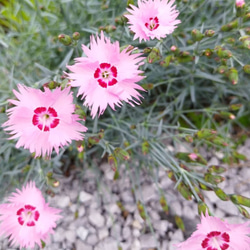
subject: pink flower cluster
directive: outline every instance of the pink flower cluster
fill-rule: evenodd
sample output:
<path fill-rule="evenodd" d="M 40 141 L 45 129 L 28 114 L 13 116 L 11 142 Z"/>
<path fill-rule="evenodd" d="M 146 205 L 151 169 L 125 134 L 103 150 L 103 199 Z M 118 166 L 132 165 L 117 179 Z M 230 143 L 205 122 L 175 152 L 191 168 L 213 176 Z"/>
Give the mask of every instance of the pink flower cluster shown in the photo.
<path fill-rule="evenodd" d="M 206 213 L 205 217 L 202 213 L 201 220 L 201 224 L 197 225 L 197 230 L 185 241 L 177 245 L 177 250 L 185 250 L 189 249 L 196 250 L 250 250 L 250 231 L 249 222 L 241 224 L 230 224 L 216 217 L 210 216 Z"/>
<path fill-rule="evenodd" d="M 71 72 L 66 73 L 71 85 L 63 89 L 58 87 L 52 90 L 44 86 L 44 91 L 19 84 L 13 92 L 16 98 L 8 100 L 13 106 L 7 110 L 8 119 L 2 126 L 10 135 L 10 139 L 17 139 L 16 147 L 28 149 L 36 157 L 50 157 L 53 150 L 58 154 L 60 148 L 68 145 L 74 140 L 81 141 L 84 137 L 83 133 L 88 129 L 81 123 L 80 118 L 75 112 L 75 106 L 73 102 L 73 93 L 70 87 L 79 87 L 78 93 L 84 100 L 84 105 L 90 107 L 92 118 L 103 113 L 109 105 L 114 111 L 116 106 L 120 107 L 124 101 L 131 105 L 140 104 L 142 96 L 137 90 L 144 91 L 137 83 L 143 79 L 143 71 L 139 69 L 144 63 L 144 57 L 129 46 L 122 51 L 118 41 L 113 43 L 101 32 L 100 36 L 91 36 L 90 47 L 81 45 L 85 56 L 75 59 L 75 64 L 67 67 Z M 36 188 L 35 183 L 30 182 L 20 190 L 16 190 L 8 199 L 8 203 L 0 204 L 0 236 L 9 237 L 12 246 L 34 248 L 36 244 L 41 247 L 41 242 L 46 241 L 56 225 L 56 221 L 60 218 L 58 210 L 50 207 L 45 201 L 40 190 Z M 145 40 L 164 37 L 172 32 L 179 21 L 174 18 L 179 14 L 172 5 L 174 0 L 169 1 L 150 0 L 144 2 L 138 1 L 139 9 L 131 5 L 132 10 L 128 17 L 131 30 L 135 32 L 135 36 Z"/>
<path fill-rule="evenodd" d="M 132 106 L 135 104 L 140 104 L 142 96 L 138 91 L 145 91 L 138 83 L 144 78 L 143 72 L 140 68 L 144 63 L 144 57 L 129 46 L 122 51 L 118 41 L 113 43 L 101 32 L 100 36 L 91 36 L 90 40 L 90 48 L 84 45 L 82 47 L 85 56 L 74 59 L 76 64 L 66 67 L 72 72 L 66 73 L 71 87 L 78 87 L 78 94 L 84 100 L 83 104 L 91 109 L 91 114 L 92 118 L 102 115 L 108 106 L 115 110 L 116 106 L 120 107 L 124 101 Z M 44 92 L 40 90 L 23 86 L 19 84 L 18 91 L 13 90 L 17 100 L 11 99 L 9 102 L 15 106 L 6 111 L 10 119 L 3 124 L 7 132 L 11 135 L 10 139 L 17 139 L 16 148 L 23 147 L 27 149 L 37 157 L 50 157 L 54 148 L 57 154 L 60 148 L 68 145 L 73 140 L 81 141 L 84 137 L 82 133 L 87 131 L 87 128 L 81 123 L 78 115 L 74 114 L 75 109 L 72 93 L 70 87 L 64 89 L 58 88 L 51 90 L 45 87 Z M 164 38 L 168 34 L 172 33 L 180 21 L 176 19 L 179 13 L 175 8 L 174 0 L 138 0 L 138 8 L 131 4 L 128 10 L 130 14 L 126 16 L 130 25 L 130 29 L 135 33 L 134 39 L 144 40 Z"/>
<path fill-rule="evenodd" d="M 20 190 L 17 189 L 8 199 L 8 203 L 2 204 L 0 206 L 0 236 L 9 237 L 9 241 L 11 244 L 11 246 L 18 246 L 28 248 L 34 248 L 36 244 L 41 247 L 41 241 L 48 242 L 49 235 L 54 233 L 53 228 L 57 227 L 56 226 L 56 221 L 62 217 L 59 214 L 61 211 L 57 209 L 50 207 L 43 197 L 41 191 L 37 189 L 34 182 L 30 182 Z"/>

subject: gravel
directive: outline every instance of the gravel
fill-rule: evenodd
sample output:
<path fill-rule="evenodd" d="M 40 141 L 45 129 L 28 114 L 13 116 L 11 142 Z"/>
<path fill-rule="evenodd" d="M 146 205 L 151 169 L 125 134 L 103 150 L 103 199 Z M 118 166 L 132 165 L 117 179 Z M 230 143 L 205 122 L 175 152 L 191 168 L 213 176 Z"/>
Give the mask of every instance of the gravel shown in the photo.
<path fill-rule="evenodd" d="M 48 197 L 48 201 L 50 205 L 62 209 L 62 218 L 59 222 L 50 243 L 43 249 L 48 250 L 116 250 L 120 249 L 125 250 L 175 250 L 174 244 L 178 243 L 189 237 L 200 221 L 197 210 L 197 206 L 195 202 L 185 200 L 174 188 L 174 183 L 167 177 L 167 173 L 162 169 L 158 171 L 157 178 L 153 180 L 155 176 L 151 179 L 149 174 L 141 173 L 140 178 L 136 177 L 132 170 L 131 175 L 125 174 L 125 167 L 121 165 L 120 178 L 114 182 L 113 177 L 114 173 L 107 164 L 102 164 L 98 173 L 93 169 L 85 169 L 85 175 L 81 180 L 76 178 L 70 181 L 66 178 L 60 180 L 61 185 L 56 189 L 54 197 Z M 225 175 L 226 181 L 220 185 L 228 194 L 237 193 L 250 197 L 250 162 L 243 163 L 229 167 Z M 215 216 L 226 219 L 231 223 L 238 223 L 245 222 L 246 220 L 231 202 L 226 202 L 219 200 L 217 196 L 212 192 L 204 192 L 206 198 L 206 202 Z M 170 208 L 169 216 L 163 212 L 159 202 L 159 190 L 163 191 Z M 183 232 L 177 228 L 174 222 L 174 215 L 182 216 L 187 231 Z M 149 217 L 144 221 L 141 217 L 136 206 L 138 200 L 145 205 L 146 213 Z M 210 157 L 209 165 L 221 163 L 221 154 L 217 152 L 216 156 Z M 239 150 L 250 156 L 250 140 L 247 140 L 246 145 Z M 7 245 L 7 240 L 3 239 L 0 243 L 0 249 L 12 250 Z M 130 187 L 137 187 L 140 182 L 140 188 L 133 192 Z M 122 203 L 122 208 L 117 205 L 118 201 Z M 154 180 L 158 180 L 157 184 Z"/>

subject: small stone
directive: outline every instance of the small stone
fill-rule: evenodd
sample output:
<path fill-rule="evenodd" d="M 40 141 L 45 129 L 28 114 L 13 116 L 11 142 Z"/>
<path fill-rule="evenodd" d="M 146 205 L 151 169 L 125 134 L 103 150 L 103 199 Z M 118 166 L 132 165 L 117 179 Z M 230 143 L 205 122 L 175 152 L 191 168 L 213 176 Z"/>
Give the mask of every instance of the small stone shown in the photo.
<path fill-rule="evenodd" d="M 77 211 L 77 204 L 71 204 L 70 207 L 70 211 L 74 213 Z"/>
<path fill-rule="evenodd" d="M 190 205 L 185 205 L 183 208 L 183 215 L 186 215 L 184 216 L 192 220 L 193 219 L 195 218 L 197 214 L 197 210 L 192 209 Z"/>
<path fill-rule="evenodd" d="M 134 241 L 133 241 L 131 246 L 131 250 L 141 250 L 141 244 L 139 240 L 138 239 L 134 239 Z"/>
<path fill-rule="evenodd" d="M 151 220 L 156 221 L 160 220 L 160 217 L 159 212 L 158 214 L 155 210 L 151 209 L 149 212 L 149 216 Z"/>
<path fill-rule="evenodd" d="M 76 235 L 75 231 L 71 230 L 69 230 L 65 232 L 65 236 L 66 240 L 72 243 L 74 243 L 76 239 Z"/>
<path fill-rule="evenodd" d="M 120 214 L 121 212 L 120 208 L 118 207 L 116 203 L 112 203 L 114 204 L 109 204 L 105 205 L 105 210 L 109 213 L 114 214 L 117 213 L 115 214 Z"/>
<path fill-rule="evenodd" d="M 119 241 L 121 241 L 121 227 L 119 223 L 115 223 L 111 228 L 111 236 Z"/>
<path fill-rule="evenodd" d="M 145 203 L 151 200 L 155 200 L 158 196 L 153 186 L 151 185 L 145 185 L 147 186 L 143 186 L 142 189 L 142 196 Z"/>
<path fill-rule="evenodd" d="M 169 232 L 169 237 L 171 240 L 175 240 L 179 242 L 183 241 L 184 239 L 183 232 L 179 229 L 178 229 L 173 232 Z"/>
<path fill-rule="evenodd" d="M 98 232 L 98 236 L 99 240 L 103 240 L 105 238 L 109 236 L 109 232 L 108 229 L 104 228 L 102 230 L 101 228 Z"/>
<path fill-rule="evenodd" d="M 131 191 L 128 190 L 121 193 L 121 198 L 123 202 L 127 203 L 131 203 L 135 202 L 134 199 L 134 198 Z"/>
<path fill-rule="evenodd" d="M 171 204 L 170 207 L 173 212 L 174 210 L 174 214 L 179 215 L 177 216 L 182 216 L 182 211 L 183 209 L 181 205 L 180 201 L 174 201 L 169 204 Z"/>
<path fill-rule="evenodd" d="M 89 233 L 89 232 L 85 227 L 81 226 L 82 227 L 77 228 L 76 233 L 79 238 L 83 241 L 85 241 L 85 240 L 87 237 Z"/>
<path fill-rule="evenodd" d="M 78 206 L 78 217 L 83 217 L 85 214 L 85 210 L 84 206 L 80 206 L 79 208 Z"/>
<path fill-rule="evenodd" d="M 176 246 L 175 245 L 181 242 L 177 240 L 172 240 L 168 242 L 168 248 L 166 249 L 171 250 L 176 250 Z"/>
<path fill-rule="evenodd" d="M 116 240 L 111 237 L 107 237 L 109 238 L 105 238 L 102 242 L 101 240 L 95 247 L 94 250 L 113 250 L 118 249 L 118 245 Z"/>
<path fill-rule="evenodd" d="M 134 219 L 137 220 L 141 225 L 142 223 L 143 225 L 144 221 L 138 211 L 137 209 L 134 213 Z"/>
<path fill-rule="evenodd" d="M 92 212 L 89 216 L 88 218 L 91 224 L 96 227 L 100 228 L 104 226 L 105 222 L 105 219 L 100 213 L 96 212 Z"/>
<path fill-rule="evenodd" d="M 142 230 L 142 225 L 141 224 L 138 220 L 134 220 L 132 223 L 132 226 L 135 228 L 140 230 L 141 228 Z"/>
<path fill-rule="evenodd" d="M 57 205 L 61 208 L 65 208 L 69 206 L 70 204 L 70 198 L 67 196 L 58 196 L 57 199 Z"/>
<path fill-rule="evenodd" d="M 160 220 L 158 221 L 153 221 L 153 225 L 156 231 L 157 230 L 161 235 L 162 236 L 164 236 L 166 233 L 168 229 L 168 226 L 169 222 L 165 220 Z"/>
<path fill-rule="evenodd" d="M 93 247 L 89 245 L 84 243 L 80 240 L 77 240 L 76 243 L 76 250 L 93 250 Z M 59 249 L 58 247 L 57 249 Z"/>
<path fill-rule="evenodd" d="M 96 234 L 90 234 L 87 238 L 86 242 L 90 245 L 93 246 L 98 242 L 98 238 Z"/>
<path fill-rule="evenodd" d="M 78 193 L 75 189 L 71 189 L 73 190 L 70 190 L 68 194 L 70 198 L 70 199 L 72 202 L 76 202 L 77 201 Z"/>
<path fill-rule="evenodd" d="M 132 233 L 135 238 L 138 238 L 140 235 L 141 234 L 139 229 L 133 229 L 133 232 Z"/>
<path fill-rule="evenodd" d="M 214 152 L 214 153 L 217 158 L 221 160 L 222 159 L 224 158 L 224 153 L 217 151 Z"/>
<path fill-rule="evenodd" d="M 62 228 L 60 227 L 59 226 L 55 232 L 52 237 L 53 237 L 53 241 L 56 242 L 61 242 L 63 241 L 65 237 L 64 238 L 65 234 L 65 230 Z"/>
<path fill-rule="evenodd" d="M 145 249 L 154 248 L 158 246 L 158 244 L 157 239 L 153 236 L 155 235 L 149 234 L 143 234 L 145 235 L 141 235 L 140 240 L 141 244 L 141 248 L 147 248 Z"/>
<path fill-rule="evenodd" d="M 131 231 L 129 227 L 125 227 L 122 229 L 122 233 L 123 239 L 127 241 L 131 236 Z"/>
<path fill-rule="evenodd" d="M 84 191 L 81 191 L 79 195 L 79 200 L 80 202 L 85 203 L 91 201 L 93 197 L 92 195 Z"/>
<path fill-rule="evenodd" d="M 217 157 L 213 157 L 208 161 L 207 165 L 209 166 L 214 165 L 216 166 L 220 164 L 220 163 Z"/>

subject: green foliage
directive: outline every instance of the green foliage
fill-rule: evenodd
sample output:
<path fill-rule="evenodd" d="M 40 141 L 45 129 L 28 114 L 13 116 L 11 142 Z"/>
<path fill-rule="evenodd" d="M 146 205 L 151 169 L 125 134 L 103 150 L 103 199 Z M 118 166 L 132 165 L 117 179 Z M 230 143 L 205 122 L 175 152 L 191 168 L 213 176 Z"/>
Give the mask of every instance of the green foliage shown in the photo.
<path fill-rule="evenodd" d="M 237 152 L 235 142 L 230 135 L 237 130 L 245 131 L 250 125 L 250 108 L 249 43 L 248 29 L 250 22 L 249 14 L 236 15 L 235 7 L 233 1 L 211 0 L 177 1 L 177 9 L 181 11 L 179 18 L 182 22 L 174 33 L 165 39 L 139 43 L 138 40 L 133 41 L 124 17 L 127 5 L 126 1 L 122 0 L 107 1 L 103 0 L 76 0 L 72 1 L 30 0 L 16 1 L 1 1 L 0 24 L 0 75 L 1 79 L 0 92 L 0 125 L 8 119 L 5 112 L 9 107 L 7 100 L 13 97 L 12 91 L 19 82 L 39 89 L 45 84 L 51 88 L 58 85 L 66 86 L 67 82 L 63 77 L 67 64 L 72 64 L 74 58 L 82 55 L 81 44 L 89 45 L 89 36 L 103 30 L 113 41 L 118 40 L 122 46 L 132 45 L 144 54 L 146 63 L 142 67 L 146 77 L 140 84 L 147 90 L 141 105 L 134 107 L 125 104 L 114 112 L 108 108 L 100 118 L 91 120 L 88 109 L 82 106 L 82 101 L 77 99 L 77 112 L 85 120 L 88 131 L 85 142 L 77 142 L 69 147 L 61 150 L 59 155 L 52 155 L 50 160 L 33 158 L 28 151 L 15 148 L 15 142 L 7 139 L 6 133 L 0 129 L 0 179 L 1 195 L 8 190 L 4 189 L 9 183 L 13 186 L 29 179 L 44 182 L 53 187 L 57 185 L 56 176 L 64 174 L 72 163 L 84 171 L 85 166 L 93 164 L 93 158 L 109 162 L 110 166 L 114 171 L 114 179 L 122 178 L 119 172 L 119 165 L 123 164 L 139 170 L 146 170 L 156 176 L 158 167 L 164 168 L 175 183 L 178 191 L 187 199 L 197 199 L 199 212 L 204 212 L 206 205 L 203 201 L 202 190 L 212 190 L 223 200 L 228 200 L 228 195 L 216 186 L 225 179 L 218 174 L 224 173 L 224 168 L 217 166 L 207 166 L 207 162 L 199 152 L 199 147 L 206 147 L 210 150 L 223 152 L 228 163 L 246 159 Z M 189 144 L 190 155 L 195 148 L 198 159 L 192 160 L 187 153 L 180 152 L 176 149 L 186 140 Z M 231 201 L 237 205 L 242 214 L 248 216 L 241 206 L 249 202 L 243 197 L 230 195 Z M 138 200 L 138 209 L 142 217 L 146 218 L 144 205 Z M 163 194 L 160 201 L 164 211 L 168 213 L 168 206 Z M 184 225 L 178 217 L 175 222 L 184 231 Z M 169 148 L 168 144 L 175 146 L 173 153 Z M 48 175 L 52 171 L 53 176 Z"/>

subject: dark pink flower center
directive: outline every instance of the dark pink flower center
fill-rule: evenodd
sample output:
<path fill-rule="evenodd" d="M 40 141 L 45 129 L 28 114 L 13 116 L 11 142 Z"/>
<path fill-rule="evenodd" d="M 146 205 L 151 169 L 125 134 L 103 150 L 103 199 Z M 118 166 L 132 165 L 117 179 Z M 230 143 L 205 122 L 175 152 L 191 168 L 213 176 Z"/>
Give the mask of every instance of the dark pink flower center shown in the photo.
<path fill-rule="evenodd" d="M 201 245 L 202 247 L 203 248 L 207 250 L 225 250 L 229 248 L 230 236 L 226 232 L 222 233 L 218 231 L 213 231 L 209 233 L 208 233 L 206 238 L 203 240 Z"/>
<path fill-rule="evenodd" d="M 45 131 L 45 132 L 50 130 L 50 128 L 55 128 L 59 123 L 59 119 L 55 117 L 58 117 L 57 113 L 54 108 L 50 107 L 49 108 L 43 107 L 39 107 L 34 110 L 35 115 L 34 113 L 32 120 L 33 125 L 37 126 L 40 130 Z"/>
<path fill-rule="evenodd" d="M 111 66 L 111 64 L 107 63 L 101 63 L 97 69 L 95 70 L 94 77 L 98 82 L 101 87 L 106 88 L 108 87 L 106 86 L 112 86 L 116 84 L 117 82 L 117 78 L 116 80 L 117 74 L 117 69 L 115 66 Z"/>
<path fill-rule="evenodd" d="M 158 28 L 159 26 L 159 21 L 157 17 L 152 18 L 152 16 L 147 23 L 145 23 L 146 28 L 147 28 L 151 31 L 152 31 Z"/>
<path fill-rule="evenodd" d="M 35 226 L 35 224 L 38 220 L 40 216 L 39 212 L 36 209 L 36 207 L 29 205 L 25 205 L 25 206 L 21 208 L 17 211 L 18 221 L 20 225 L 24 226 L 26 225 L 30 227 L 33 226 Z"/>

